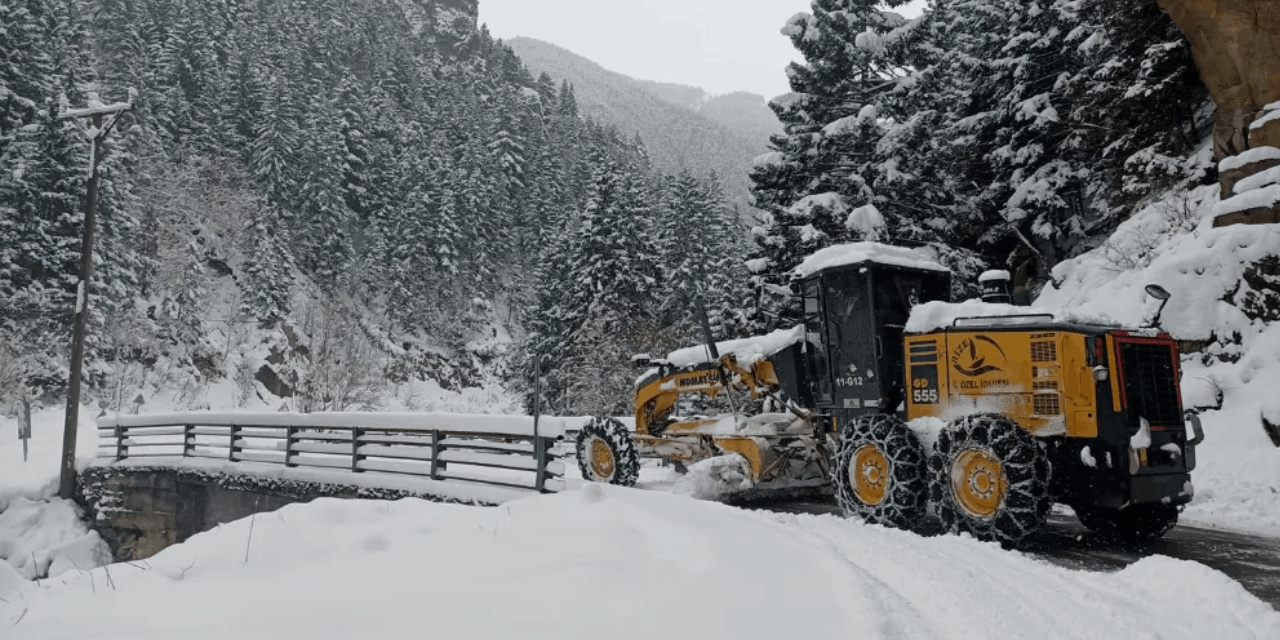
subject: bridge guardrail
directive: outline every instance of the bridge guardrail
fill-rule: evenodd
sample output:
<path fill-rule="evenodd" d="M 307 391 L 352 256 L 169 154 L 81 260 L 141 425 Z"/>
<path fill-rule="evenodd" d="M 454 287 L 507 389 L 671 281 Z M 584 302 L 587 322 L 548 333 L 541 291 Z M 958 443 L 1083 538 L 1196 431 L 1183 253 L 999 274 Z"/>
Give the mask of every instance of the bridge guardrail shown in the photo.
<path fill-rule="evenodd" d="M 99 419 L 99 458 L 129 459 L 203 458 L 341 470 L 354 473 L 373 472 L 414 476 L 439 480 L 457 480 L 546 492 L 562 491 L 569 444 L 565 443 L 566 422 L 575 427 L 576 419 L 542 417 L 535 435 L 533 417 L 448 414 L 328 413 L 299 414 L 277 413 L 193 413 L 106 417 Z"/>

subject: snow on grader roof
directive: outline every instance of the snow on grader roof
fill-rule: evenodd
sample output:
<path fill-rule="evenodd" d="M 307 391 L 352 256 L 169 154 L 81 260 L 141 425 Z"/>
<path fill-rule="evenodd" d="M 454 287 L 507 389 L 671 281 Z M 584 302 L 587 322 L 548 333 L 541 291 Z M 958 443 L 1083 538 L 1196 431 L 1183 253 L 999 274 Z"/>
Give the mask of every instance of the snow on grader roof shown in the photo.
<path fill-rule="evenodd" d="M 1114 327 L 1120 327 L 1121 323 L 1103 314 L 1088 314 L 1069 310 L 1019 306 L 1009 304 L 989 303 L 976 299 L 955 303 L 935 301 L 914 306 L 904 329 L 906 333 L 924 333 L 957 326 L 957 321 L 972 320 L 972 326 L 1013 326 L 1021 324 L 1067 324 Z"/>
<path fill-rule="evenodd" d="M 838 245 L 822 249 L 805 259 L 793 272 L 793 278 L 804 278 L 823 270 L 843 266 L 869 262 L 884 265 L 948 272 L 948 268 L 939 263 L 931 250 L 892 246 L 874 242 L 858 242 Z"/>
<path fill-rule="evenodd" d="M 787 329 L 780 329 L 765 335 L 717 342 L 717 349 L 721 356 L 732 354 L 739 363 L 749 363 L 761 360 L 805 339 L 803 325 Z M 672 352 L 667 356 L 667 360 L 671 365 L 680 368 L 708 363 L 712 361 L 706 345 L 685 348 Z"/>

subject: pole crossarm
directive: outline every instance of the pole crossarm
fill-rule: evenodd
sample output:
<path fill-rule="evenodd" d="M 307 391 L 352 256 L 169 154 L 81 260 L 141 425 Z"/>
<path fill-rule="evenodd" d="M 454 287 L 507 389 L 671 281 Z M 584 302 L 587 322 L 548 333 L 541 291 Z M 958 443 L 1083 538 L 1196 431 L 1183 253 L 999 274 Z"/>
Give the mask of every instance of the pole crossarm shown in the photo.
<path fill-rule="evenodd" d="M 64 120 L 76 118 L 88 118 L 97 115 L 119 114 L 125 111 L 132 109 L 133 105 L 127 102 L 118 102 L 110 105 L 99 105 L 81 109 L 66 109 L 56 118 L 59 120 Z"/>

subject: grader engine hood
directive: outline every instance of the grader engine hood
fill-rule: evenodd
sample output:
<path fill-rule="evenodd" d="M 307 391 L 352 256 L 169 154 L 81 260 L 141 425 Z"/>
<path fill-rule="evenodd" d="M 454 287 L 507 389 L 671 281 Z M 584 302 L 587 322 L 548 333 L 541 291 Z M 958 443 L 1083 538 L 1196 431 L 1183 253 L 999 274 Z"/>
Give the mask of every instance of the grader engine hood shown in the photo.
<path fill-rule="evenodd" d="M 1085 335 L 1046 327 L 1013 330 L 958 330 L 908 338 L 909 404 L 911 417 L 931 416 L 946 420 L 969 413 L 1001 413 L 1009 416 L 1035 436 L 1096 437 L 1098 408 L 1094 399 L 1094 379 L 1085 355 Z"/>

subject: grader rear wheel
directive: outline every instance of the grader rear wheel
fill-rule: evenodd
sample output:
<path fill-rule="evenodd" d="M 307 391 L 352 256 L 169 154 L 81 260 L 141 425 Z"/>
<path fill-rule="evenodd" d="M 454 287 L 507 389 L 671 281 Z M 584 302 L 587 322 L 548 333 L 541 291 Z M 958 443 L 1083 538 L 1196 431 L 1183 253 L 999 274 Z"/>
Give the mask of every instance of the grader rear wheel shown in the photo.
<path fill-rule="evenodd" d="M 625 486 L 633 486 L 639 478 L 639 456 L 629 432 L 621 422 L 610 418 L 595 418 L 585 425 L 578 434 L 576 441 L 576 448 L 580 471 L 585 480 Z"/>
<path fill-rule="evenodd" d="M 923 449 L 915 435 L 902 420 L 892 415 L 874 414 L 859 417 L 842 430 L 835 460 L 834 479 L 837 499 L 846 514 L 860 517 L 867 522 L 902 528 L 911 528 L 924 515 L 926 491 L 926 469 Z"/>
<path fill-rule="evenodd" d="M 952 422 L 940 433 L 930 460 L 930 497 L 936 504 L 943 526 L 952 533 L 967 532 L 980 539 L 998 541 L 1007 546 L 1015 546 L 1045 523 L 1050 505 L 1048 490 L 1051 470 L 1047 455 L 1035 438 L 1006 417 L 994 414 L 980 414 L 963 417 Z"/>

